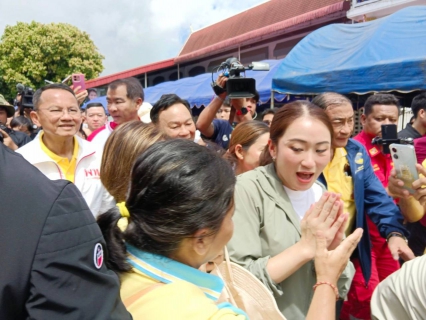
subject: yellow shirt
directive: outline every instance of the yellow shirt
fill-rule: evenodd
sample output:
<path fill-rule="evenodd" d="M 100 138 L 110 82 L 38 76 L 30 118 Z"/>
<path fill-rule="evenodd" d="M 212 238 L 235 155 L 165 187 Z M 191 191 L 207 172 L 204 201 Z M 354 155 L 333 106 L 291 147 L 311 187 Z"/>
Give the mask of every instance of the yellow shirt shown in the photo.
<path fill-rule="evenodd" d="M 336 148 L 333 159 L 326 167 L 323 172 L 325 179 L 326 179 L 328 191 L 341 194 L 341 198 L 344 203 L 344 212 L 350 213 L 345 232 L 347 236 L 351 233 L 355 223 L 356 209 L 354 199 L 354 189 L 353 178 L 345 172 L 350 172 L 349 165 L 346 155 L 347 155 L 345 148 Z"/>
<path fill-rule="evenodd" d="M 61 157 L 57 155 L 47 148 L 48 147 L 44 144 L 43 139 L 44 131 L 40 135 L 40 142 L 42 150 L 59 166 L 61 170 L 65 175 L 65 179 L 69 181 L 74 183 L 75 171 L 76 169 L 77 159 L 79 147 L 77 139 L 74 136 L 74 148 L 72 157 L 71 161 L 67 158 Z"/>
<path fill-rule="evenodd" d="M 141 319 L 148 320 L 167 320 L 171 319 L 178 320 L 198 320 L 203 319 L 216 320 L 246 320 L 245 316 L 237 314 L 228 308 L 220 309 L 212 300 L 208 299 L 200 289 L 190 283 L 183 281 L 178 281 L 157 287 L 135 300 L 131 298 L 140 291 L 158 283 L 153 279 L 134 269 L 131 272 L 123 274 L 121 278 L 121 298 L 127 309 L 131 314 L 135 320 Z"/>
<path fill-rule="evenodd" d="M 215 305 L 223 288 L 223 281 L 215 275 L 204 273 L 196 269 L 167 258 L 141 251 L 127 244 L 128 256 L 128 261 L 133 267 L 131 271 L 121 275 L 121 287 L 120 294 L 124 304 L 135 320 L 141 319 L 148 320 L 208 320 L 248 320 L 242 311 L 226 303 Z M 146 293 L 142 292 L 151 287 L 153 289 Z M 153 288 L 159 282 L 165 284 Z"/>

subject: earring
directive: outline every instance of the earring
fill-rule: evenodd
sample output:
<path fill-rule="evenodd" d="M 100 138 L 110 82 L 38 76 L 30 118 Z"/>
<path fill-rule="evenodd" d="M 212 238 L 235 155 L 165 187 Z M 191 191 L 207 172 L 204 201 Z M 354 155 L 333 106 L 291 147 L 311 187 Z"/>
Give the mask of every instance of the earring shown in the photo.
<path fill-rule="evenodd" d="M 275 162 L 276 161 L 276 157 L 272 157 L 273 162 Z"/>

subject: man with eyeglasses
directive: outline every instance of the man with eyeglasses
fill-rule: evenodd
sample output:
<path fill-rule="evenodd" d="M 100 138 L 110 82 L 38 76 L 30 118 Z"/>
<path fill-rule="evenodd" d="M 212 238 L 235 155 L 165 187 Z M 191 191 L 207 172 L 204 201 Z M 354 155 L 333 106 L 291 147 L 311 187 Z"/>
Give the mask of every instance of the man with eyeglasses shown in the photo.
<path fill-rule="evenodd" d="M 82 117 L 76 97 L 72 89 L 63 84 L 50 84 L 37 90 L 33 97 L 34 109 L 31 113 L 32 122 L 43 129 L 34 140 L 16 151 L 36 167 L 51 180 L 64 179 L 71 181 L 77 186 L 95 217 L 114 205 L 113 199 L 103 186 L 100 180 L 100 154 L 92 147 L 90 143 L 76 136 L 82 121 Z"/>

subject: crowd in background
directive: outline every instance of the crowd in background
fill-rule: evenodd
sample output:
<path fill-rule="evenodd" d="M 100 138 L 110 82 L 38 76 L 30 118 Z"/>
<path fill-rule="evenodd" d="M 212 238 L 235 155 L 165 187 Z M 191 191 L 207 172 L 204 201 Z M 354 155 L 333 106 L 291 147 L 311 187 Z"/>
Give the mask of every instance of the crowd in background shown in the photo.
<path fill-rule="evenodd" d="M 426 248 L 426 188 L 426 93 L 420 93 L 412 101 L 414 120 L 398 134 L 402 138 L 413 138 L 417 154 L 419 179 L 407 190 L 397 176 L 391 157 L 371 140 L 382 135 L 381 124 L 397 124 L 401 108 L 396 97 L 388 92 L 371 95 L 365 103 L 361 120 L 364 130 L 353 138 L 354 114 L 352 103 L 347 97 L 336 93 L 322 93 L 310 101 L 296 101 L 260 114 L 256 111 L 259 96 L 229 100 L 226 91 L 214 97 L 195 122 L 187 101 L 174 94 L 164 94 L 149 110 L 149 121 L 143 121 L 140 111 L 144 102 L 143 88 L 136 78 L 113 80 L 107 90 L 107 107 L 90 101 L 97 96 L 95 90 L 75 90 L 63 84 L 50 84 L 34 92 L 32 109 L 15 108 L 0 95 L 0 120 L 3 143 L 0 147 L 0 178 L 4 186 L 0 192 L 2 206 L 0 246 L 7 253 L 0 263 L 0 319 L 256 319 L 249 307 L 224 295 L 228 280 L 216 274 L 225 257 L 250 272 L 268 292 L 267 297 L 277 309 L 277 316 L 265 314 L 258 319 L 426 319 L 425 292 L 419 284 L 424 283 L 426 262 L 422 256 Z M 227 78 L 220 75 L 216 84 L 225 88 Z"/>

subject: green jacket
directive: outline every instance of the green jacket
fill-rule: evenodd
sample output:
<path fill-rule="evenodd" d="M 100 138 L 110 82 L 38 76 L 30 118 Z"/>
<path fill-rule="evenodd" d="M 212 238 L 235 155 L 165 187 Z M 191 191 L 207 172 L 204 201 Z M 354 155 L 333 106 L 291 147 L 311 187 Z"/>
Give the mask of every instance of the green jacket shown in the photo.
<path fill-rule="evenodd" d="M 227 247 L 232 260 L 252 272 L 273 294 L 276 300 L 278 307 L 287 319 L 305 319 L 313 296 L 313 286 L 316 282 L 316 278 L 313 261 L 307 263 L 292 275 L 282 282 L 278 284 L 272 281 L 265 269 L 269 258 L 275 256 L 299 241 L 301 237 L 300 220 L 293 208 L 280 180 L 276 175 L 274 165 L 271 164 L 248 172 L 237 177 L 235 195 L 234 234 Z M 339 291 L 342 298 L 347 295 L 354 273 L 354 266 L 349 262 L 338 283 Z"/>

